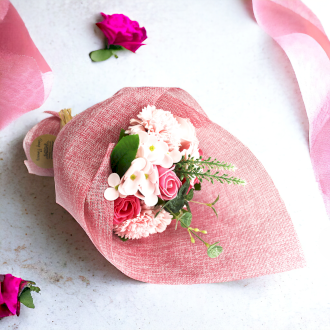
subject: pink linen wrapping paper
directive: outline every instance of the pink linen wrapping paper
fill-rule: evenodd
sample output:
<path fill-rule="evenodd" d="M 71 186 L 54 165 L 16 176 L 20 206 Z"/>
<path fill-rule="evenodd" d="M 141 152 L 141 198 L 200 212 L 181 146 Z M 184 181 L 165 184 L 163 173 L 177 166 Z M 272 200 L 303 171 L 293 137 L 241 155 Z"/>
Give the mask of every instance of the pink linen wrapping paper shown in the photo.
<path fill-rule="evenodd" d="M 2 129 L 14 120 L 26 112 L 39 108 L 47 98 L 51 89 L 53 76 L 50 68 L 33 42 L 21 18 L 14 7 L 9 0 L 0 0 L 0 129 Z"/>
<path fill-rule="evenodd" d="M 53 157 L 57 203 L 64 207 L 78 222 L 104 257 L 125 274 L 140 281 L 163 284 L 188 284 L 230 281 L 291 270 L 305 266 L 303 254 L 290 218 L 275 186 L 263 167 L 247 147 L 222 128 L 211 121 L 193 98 L 186 92 L 178 88 L 156 88 L 142 87 L 122 89 L 109 99 L 94 106 L 74 117 L 59 133 L 54 145 Z M 201 202 L 213 201 L 220 193 L 220 199 L 216 206 L 219 216 L 218 220 L 211 209 L 195 204 L 191 205 L 194 226 L 208 231 L 208 240 L 214 242 L 219 240 L 225 251 L 217 258 L 211 259 L 207 256 L 205 247 L 201 244 L 192 244 L 186 231 L 181 228 L 174 230 L 175 225 L 174 221 L 165 232 L 151 235 L 146 238 L 122 242 L 113 232 L 113 202 L 106 201 L 103 194 L 108 185 L 107 179 L 111 172 L 110 161 L 110 154 L 118 140 L 120 129 L 128 127 L 130 119 L 135 117 L 146 105 L 154 105 L 160 109 L 171 111 L 175 115 L 190 119 L 196 128 L 201 148 L 206 155 L 235 164 L 238 168 L 236 175 L 247 180 L 248 186 L 238 186 L 204 183 L 202 192 L 196 192 L 194 199 Z M 27 142 L 31 143 L 30 137 Z"/>
<path fill-rule="evenodd" d="M 309 121 L 309 137 L 310 155 L 316 178 L 322 193 L 328 215 L 330 216 L 330 103 L 330 43 L 320 22 L 310 9 L 299 0 L 253 0 L 253 7 L 255 16 L 258 23 L 283 49 L 289 58 L 296 75 L 305 105 Z"/>

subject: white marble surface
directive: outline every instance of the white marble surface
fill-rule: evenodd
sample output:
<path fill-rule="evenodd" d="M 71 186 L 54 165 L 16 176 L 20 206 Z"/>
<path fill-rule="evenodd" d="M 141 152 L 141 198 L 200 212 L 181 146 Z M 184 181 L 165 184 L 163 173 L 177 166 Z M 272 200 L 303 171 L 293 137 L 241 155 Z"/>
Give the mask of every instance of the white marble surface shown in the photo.
<path fill-rule="evenodd" d="M 42 289 L 41 294 L 34 294 L 36 309 L 32 310 L 22 307 L 21 317 L 11 317 L 0 321 L 0 329 L 80 329 L 153 329 L 298 330 L 330 330 L 330 225 L 312 170 L 308 150 L 308 124 L 302 100 L 292 68 L 285 54 L 269 36 L 264 33 L 252 19 L 249 1 L 237 0 L 108 0 L 11 0 L 27 25 L 33 39 L 54 71 L 55 81 L 50 97 L 41 108 L 25 115 L 0 132 L 1 199 L 0 204 L 0 273 L 11 273 L 26 279 L 35 280 Z M 176 86 L 187 90 L 200 104 L 213 120 L 228 130 L 246 144 L 261 161 L 273 179 L 285 202 L 305 252 L 307 263 L 306 268 L 285 273 L 227 283 L 186 286 L 168 286 L 145 284 L 126 277 L 102 257 L 73 218 L 55 202 L 53 179 L 29 175 L 23 163 L 22 140 L 27 131 L 45 117 L 43 111 L 72 107 L 75 113 L 79 113 L 95 103 L 106 99 L 125 86 Z M 148 33 L 147 46 L 142 47 L 135 55 L 128 52 L 102 63 L 91 63 L 87 53 L 102 47 L 102 36 L 93 24 L 100 19 L 99 11 L 107 13 L 123 13 L 145 25 Z M 327 31 L 330 32 L 330 4 L 322 0 L 305 0 L 321 19 Z"/>

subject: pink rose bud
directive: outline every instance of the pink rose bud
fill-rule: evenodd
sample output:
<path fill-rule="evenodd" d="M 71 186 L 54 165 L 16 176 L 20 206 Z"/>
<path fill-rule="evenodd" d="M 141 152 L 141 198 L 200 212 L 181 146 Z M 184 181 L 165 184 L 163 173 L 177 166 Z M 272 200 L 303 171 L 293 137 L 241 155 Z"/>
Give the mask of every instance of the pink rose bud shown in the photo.
<path fill-rule="evenodd" d="M 104 18 L 103 22 L 96 23 L 108 40 L 109 45 L 119 45 L 135 53 L 137 49 L 143 45 L 145 45 L 141 43 L 147 38 L 146 30 L 144 27 L 140 27 L 138 22 L 132 21 L 126 16 L 122 14 L 118 14 L 108 15 L 101 13 Z"/>
<path fill-rule="evenodd" d="M 174 199 L 177 195 L 179 190 L 182 185 L 182 183 L 176 175 L 172 170 L 174 168 L 168 169 L 164 168 L 160 166 L 157 166 L 157 167 L 159 174 L 159 180 L 160 198 L 164 200 L 170 200 Z"/>
<path fill-rule="evenodd" d="M 123 221 L 136 218 L 140 213 L 141 212 L 141 208 L 140 199 L 132 195 L 131 195 L 124 198 L 117 198 L 114 202 L 114 218 L 113 222 L 116 226 L 117 225 L 123 222 Z"/>

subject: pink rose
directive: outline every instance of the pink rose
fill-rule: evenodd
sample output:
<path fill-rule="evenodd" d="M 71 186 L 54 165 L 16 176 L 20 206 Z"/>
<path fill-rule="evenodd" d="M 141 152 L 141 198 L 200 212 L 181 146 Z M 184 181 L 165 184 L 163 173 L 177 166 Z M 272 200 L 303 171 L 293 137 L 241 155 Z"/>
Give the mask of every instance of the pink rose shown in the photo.
<path fill-rule="evenodd" d="M 137 217 L 140 213 L 141 211 L 141 207 L 140 200 L 136 197 L 132 195 L 131 195 L 124 198 L 117 198 L 114 202 L 114 219 L 113 223 L 115 224 L 119 224 L 126 220 L 132 219 Z"/>
<path fill-rule="evenodd" d="M 171 200 L 175 198 L 176 197 L 179 190 L 182 185 L 182 183 L 173 171 L 172 172 L 173 166 L 171 169 L 167 169 L 160 166 L 157 166 L 159 175 L 159 180 L 160 198 L 164 200 Z"/>
<path fill-rule="evenodd" d="M 23 280 L 20 278 L 15 277 L 10 274 L 0 275 L 0 319 L 8 316 L 15 315 L 19 316 L 20 312 L 20 303 L 19 298 L 24 289 L 35 283 L 28 281 Z M 33 291 L 38 291 L 41 289 L 37 288 Z"/>
<path fill-rule="evenodd" d="M 95 24 L 99 27 L 106 37 L 108 39 L 109 45 L 119 45 L 133 52 L 135 52 L 139 47 L 143 45 L 142 43 L 147 37 L 146 31 L 144 27 L 140 27 L 138 22 L 132 21 L 126 16 L 122 14 L 118 14 L 108 15 L 101 13 L 104 18 L 105 19 L 101 22 Z"/>

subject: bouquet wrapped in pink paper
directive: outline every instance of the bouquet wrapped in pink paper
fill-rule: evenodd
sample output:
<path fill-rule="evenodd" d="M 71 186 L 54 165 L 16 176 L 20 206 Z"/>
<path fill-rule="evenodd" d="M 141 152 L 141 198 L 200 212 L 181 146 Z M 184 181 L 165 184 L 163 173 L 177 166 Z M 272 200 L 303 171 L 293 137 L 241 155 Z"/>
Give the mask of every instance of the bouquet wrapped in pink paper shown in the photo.
<path fill-rule="evenodd" d="M 170 284 L 189 284 L 227 281 L 291 270 L 304 266 L 304 258 L 290 218 L 272 181 L 260 163 L 246 147 L 225 130 L 211 121 L 193 98 L 180 88 L 142 88 L 123 88 L 109 99 L 90 108 L 70 120 L 58 133 L 53 148 L 53 165 L 56 190 L 56 199 L 79 223 L 103 256 L 124 273 L 133 278 L 144 282 Z M 37 139 L 28 134 L 24 144 L 27 155 Z M 235 177 L 229 173 L 237 168 Z M 38 135 L 36 129 L 32 129 L 34 137 Z M 47 133 L 44 129 L 40 135 Z"/>

